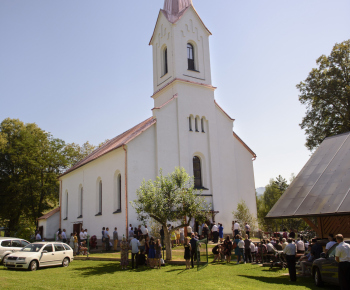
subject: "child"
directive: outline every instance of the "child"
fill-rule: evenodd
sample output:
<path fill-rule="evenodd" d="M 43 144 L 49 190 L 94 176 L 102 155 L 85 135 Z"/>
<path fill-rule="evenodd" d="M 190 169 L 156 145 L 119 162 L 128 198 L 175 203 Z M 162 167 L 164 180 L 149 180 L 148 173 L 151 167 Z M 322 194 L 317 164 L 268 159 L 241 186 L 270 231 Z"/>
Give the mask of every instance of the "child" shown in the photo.
<path fill-rule="evenodd" d="M 188 236 L 185 240 L 185 244 L 184 247 L 185 251 L 184 254 L 184 258 L 186 261 L 186 270 L 190 269 L 191 250 L 191 243 L 190 245 L 189 240 Z"/>

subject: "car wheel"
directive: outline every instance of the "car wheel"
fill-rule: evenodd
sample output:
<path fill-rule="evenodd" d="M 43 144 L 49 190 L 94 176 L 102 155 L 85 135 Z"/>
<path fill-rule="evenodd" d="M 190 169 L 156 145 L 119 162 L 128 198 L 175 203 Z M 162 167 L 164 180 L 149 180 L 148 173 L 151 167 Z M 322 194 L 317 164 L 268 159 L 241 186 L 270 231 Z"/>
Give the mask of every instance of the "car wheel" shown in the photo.
<path fill-rule="evenodd" d="M 64 258 L 64 259 L 62 263 L 62 267 L 68 267 L 70 262 L 69 263 L 69 259 L 68 258 Z"/>
<path fill-rule="evenodd" d="M 35 260 L 31 261 L 29 265 L 28 270 L 32 271 L 36 271 L 38 267 L 38 265 L 37 261 L 33 261 Z"/>
<path fill-rule="evenodd" d="M 315 285 L 319 287 L 323 286 L 323 282 L 321 276 L 320 270 L 317 268 L 316 268 L 314 273 L 314 277 Z"/>

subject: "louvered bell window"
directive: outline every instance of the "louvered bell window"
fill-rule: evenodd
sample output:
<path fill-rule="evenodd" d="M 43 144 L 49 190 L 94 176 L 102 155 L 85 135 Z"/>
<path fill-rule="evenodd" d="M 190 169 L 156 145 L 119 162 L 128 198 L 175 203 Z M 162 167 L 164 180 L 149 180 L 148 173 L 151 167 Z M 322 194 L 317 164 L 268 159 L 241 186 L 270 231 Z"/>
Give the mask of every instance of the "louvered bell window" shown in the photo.
<path fill-rule="evenodd" d="M 195 70 L 194 56 L 194 52 L 193 45 L 189 43 L 188 42 L 187 47 L 188 64 L 188 70 Z"/>

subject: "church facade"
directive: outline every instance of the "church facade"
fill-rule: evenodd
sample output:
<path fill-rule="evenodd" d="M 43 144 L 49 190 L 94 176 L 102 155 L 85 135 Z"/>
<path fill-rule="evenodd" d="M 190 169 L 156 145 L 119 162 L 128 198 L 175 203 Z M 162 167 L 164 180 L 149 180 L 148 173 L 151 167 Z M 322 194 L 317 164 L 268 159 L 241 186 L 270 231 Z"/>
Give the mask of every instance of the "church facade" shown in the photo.
<path fill-rule="evenodd" d="M 138 226 L 137 215 L 130 203 L 136 199 L 136 192 L 143 180 L 155 179 L 161 168 L 165 175 L 174 171 L 175 167 L 184 167 L 189 174 L 194 176 L 195 187 L 202 190 L 202 194 L 212 205 L 213 219 L 223 224 L 225 233 L 231 233 L 232 212 L 243 199 L 256 217 L 256 205 L 253 161 L 257 156 L 233 131 L 234 120 L 216 103 L 214 96 L 215 88 L 212 84 L 209 49 L 209 38 L 211 34 L 195 10 L 191 0 L 165 0 L 164 9 L 160 10 L 150 44 L 153 48 L 154 104 L 151 117 L 111 140 L 72 167 L 60 176 L 60 226 L 70 232 L 77 231 L 80 227 L 87 228 L 90 235 L 96 235 L 100 239 L 102 226 L 111 228 L 118 227 L 119 236 L 128 235 L 128 225 Z"/>

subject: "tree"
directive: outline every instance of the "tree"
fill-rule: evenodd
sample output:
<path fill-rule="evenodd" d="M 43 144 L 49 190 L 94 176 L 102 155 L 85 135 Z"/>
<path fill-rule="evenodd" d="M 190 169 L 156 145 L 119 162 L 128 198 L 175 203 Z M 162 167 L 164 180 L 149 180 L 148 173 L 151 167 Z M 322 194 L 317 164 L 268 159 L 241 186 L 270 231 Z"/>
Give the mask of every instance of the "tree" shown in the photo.
<path fill-rule="evenodd" d="M 307 137 L 306 147 L 311 151 L 315 148 L 327 137 L 350 131 L 350 39 L 339 44 L 335 44 L 329 57 L 323 55 L 316 60 L 318 68 L 312 69 L 305 81 L 298 84 L 297 87 L 300 91 L 299 100 L 302 104 L 306 105 L 307 109 L 306 115 L 301 122 L 300 127 L 305 130 Z"/>
<path fill-rule="evenodd" d="M 67 158 L 68 166 L 72 166 L 89 155 L 90 154 L 96 149 L 96 146 L 95 146 L 91 144 L 87 140 L 81 147 L 79 144 L 73 143 L 67 144 L 65 147 L 65 154 Z"/>
<path fill-rule="evenodd" d="M 275 179 L 271 179 L 269 183 L 265 188 L 264 194 L 260 196 L 257 196 L 257 200 L 258 220 L 260 227 L 266 231 L 280 231 L 284 228 L 290 229 L 307 228 L 307 224 L 300 218 L 278 219 L 265 219 L 266 216 L 278 200 L 289 186 L 286 179 L 280 175 Z M 293 181 L 295 177 L 292 173 L 290 180 Z"/>
<path fill-rule="evenodd" d="M 232 212 L 233 214 L 234 220 L 237 220 L 241 225 L 245 225 L 243 224 L 247 223 L 250 225 L 252 233 L 256 229 L 256 225 L 257 219 L 251 214 L 249 209 L 244 200 L 241 200 L 239 204 L 238 202 L 237 209 L 237 210 Z"/>
<path fill-rule="evenodd" d="M 164 235 L 166 250 L 166 260 L 172 260 L 171 244 L 170 237 L 172 232 L 180 228 L 188 226 L 191 219 L 193 218 L 200 222 L 204 222 L 209 211 L 209 207 L 204 198 L 200 196 L 194 188 L 193 183 L 193 178 L 190 177 L 183 168 L 175 168 L 175 171 L 165 176 L 160 169 L 160 174 L 155 181 L 143 181 L 141 186 L 137 191 L 137 199 L 131 202 L 137 213 L 140 221 L 144 221 L 151 218 L 162 225 L 164 230 Z M 178 224 L 174 229 L 168 230 L 167 226 L 169 222 Z"/>
<path fill-rule="evenodd" d="M 67 144 L 62 140 L 54 138 L 51 134 L 41 129 L 35 123 L 29 123 L 25 124 L 19 120 L 7 118 L 0 123 L 0 196 L 1 200 L 0 207 L 0 219 L 9 230 L 11 234 L 23 232 L 23 228 L 28 228 L 29 225 L 35 226 L 37 220 L 43 213 L 48 211 L 58 205 L 59 191 L 58 175 L 85 156 L 92 146 L 87 142 L 81 147 L 78 145 Z"/>

